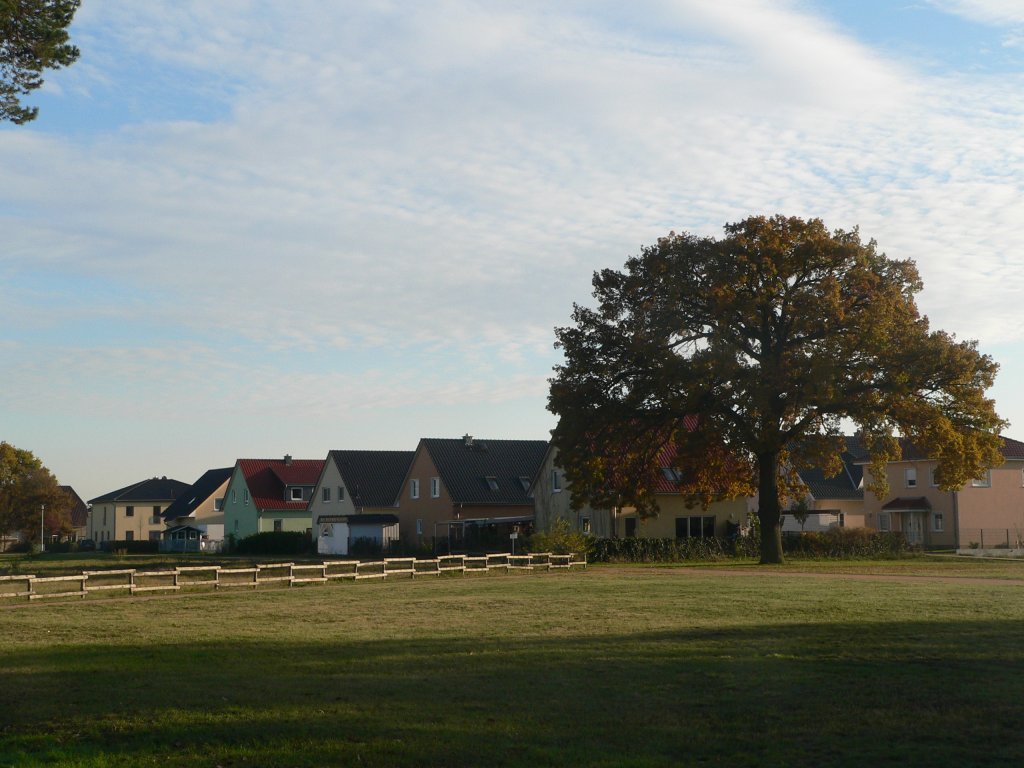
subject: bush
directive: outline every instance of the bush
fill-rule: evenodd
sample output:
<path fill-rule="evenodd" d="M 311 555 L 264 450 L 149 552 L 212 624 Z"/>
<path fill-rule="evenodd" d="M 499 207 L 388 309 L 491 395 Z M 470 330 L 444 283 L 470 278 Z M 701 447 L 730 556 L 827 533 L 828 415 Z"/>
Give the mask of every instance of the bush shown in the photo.
<path fill-rule="evenodd" d="M 830 558 L 883 557 L 898 557 L 909 553 L 911 549 L 902 533 L 892 532 L 882 532 L 864 528 L 843 528 L 835 527 L 822 532 L 806 532 L 783 536 L 783 553 L 807 557 Z"/>
<path fill-rule="evenodd" d="M 304 532 L 280 531 L 258 533 L 241 539 L 235 545 L 234 550 L 237 554 L 252 555 L 305 555 L 314 553 L 311 536 Z"/>
<path fill-rule="evenodd" d="M 599 539 L 594 542 L 591 559 L 596 562 L 639 562 L 643 563 L 693 561 L 713 561 L 732 556 L 735 550 L 735 543 L 724 539 L 716 538 L 688 538 L 684 539 L 658 538 L 621 538 L 619 539 Z"/>
<path fill-rule="evenodd" d="M 576 554 L 589 553 L 594 545 L 594 538 L 575 530 L 568 520 L 564 518 L 558 518 L 548 531 L 537 531 L 526 540 L 524 547 L 527 552 L 545 552 L 557 554 Z"/>

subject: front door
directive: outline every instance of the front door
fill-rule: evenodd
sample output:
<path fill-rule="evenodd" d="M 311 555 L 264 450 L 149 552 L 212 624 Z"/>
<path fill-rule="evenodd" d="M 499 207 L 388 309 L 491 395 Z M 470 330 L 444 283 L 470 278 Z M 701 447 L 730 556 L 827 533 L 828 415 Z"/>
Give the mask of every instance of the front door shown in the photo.
<path fill-rule="evenodd" d="M 903 531 L 908 544 L 912 546 L 920 546 L 923 542 L 923 514 L 915 512 L 904 512 Z"/>

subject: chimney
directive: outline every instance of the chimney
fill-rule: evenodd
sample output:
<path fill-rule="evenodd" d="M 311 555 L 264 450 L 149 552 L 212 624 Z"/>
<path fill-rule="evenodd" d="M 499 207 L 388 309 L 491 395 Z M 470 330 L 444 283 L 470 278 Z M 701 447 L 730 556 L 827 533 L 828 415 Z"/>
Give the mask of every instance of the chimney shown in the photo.
<path fill-rule="evenodd" d="M 470 449 L 473 445 L 473 436 L 467 433 L 463 437 L 464 446 Z"/>
<path fill-rule="evenodd" d="M 292 465 L 292 456 L 288 454 L 284 454 L 284 463 L 287 467 Z"/>

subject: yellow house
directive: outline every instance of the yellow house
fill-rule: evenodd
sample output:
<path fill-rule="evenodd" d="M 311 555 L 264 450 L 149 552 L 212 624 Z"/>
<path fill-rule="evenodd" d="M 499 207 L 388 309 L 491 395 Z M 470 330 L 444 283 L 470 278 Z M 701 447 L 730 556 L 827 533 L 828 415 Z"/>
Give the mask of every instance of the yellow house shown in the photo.
<path fill-rule="evenodd" d="M 189 484 L 165 477 L 144 480 L 100 496 L 88 501 L 91 507 L 88 525 L 89 536 L 99 544 L 112 541 L 159 540 L 164 527 L 162 512 L 179 496 L 188 491 Z"/>

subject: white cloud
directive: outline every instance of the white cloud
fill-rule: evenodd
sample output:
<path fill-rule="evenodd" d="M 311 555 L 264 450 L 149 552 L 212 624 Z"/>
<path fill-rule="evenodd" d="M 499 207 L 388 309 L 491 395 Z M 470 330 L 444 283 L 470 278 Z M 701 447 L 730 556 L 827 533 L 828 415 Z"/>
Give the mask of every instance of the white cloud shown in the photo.
<path fill-rule="evenodd" d="M 0 146 L 0 205 L 6 245 L 0 252 L 0 321 L 26 335 L 121 331 L 117 341 L 41 345 L 18 335 L 18 373 L 5 383 L 12 407 L 39 409 L 60 400 L 68 410 L 139 419 L 158 401 L 166 414 L 227 410 L 251 421 L 268 407 L 343 421 L 359 413 L 415 405 L 425 419 L 432 409 L 496 402 L 522 423 L 511 402 L 530 396 L 543 424 L 544 373 L 554 361 L 552 326 L 568 323 L 573 301 L 587 303 L 591 270 L 613 266 L 672 228 L 718 234 L 723 223 L 759 212 L 821 217 L 833 228 L 859 225 L 893 257 L 917 259 L 927 286 L 921 302 L 935 324 L 988 343 L 1021 341 L 1017 314 L 1024 227 L 1018 213 L 1024 167 L 1019 83 L 1009 77 L 930 79 L 859 43 L 796 3 L 645 2 L 504 5 L 469 1 L 425 4 L 220 3 L 110 1 L 84 4 L 79 21 L 90 45 L 78 91 L 140 94 L 152 85 L 153 115 L 94 133 L 5 131 Z M 90 387 L 55 383 L 53 359 L 73 363 Z M 175 88 L 217 107 L 201 114 L 190 110 Z M 156 79 L 133 83 L 126 59 Z M 152 357 L 162 344 L 177 351 L 171 358 Z"/>
<path fill-rule="evenodd" d="M 1018 0 L 930 0 L 931 4 L 940 10 L 960 16 L 967 19 L 981 23 L 994 25 L 1012 23 L 1024 24 L 1024 8 Z"/>

